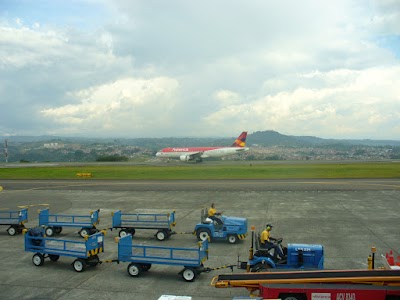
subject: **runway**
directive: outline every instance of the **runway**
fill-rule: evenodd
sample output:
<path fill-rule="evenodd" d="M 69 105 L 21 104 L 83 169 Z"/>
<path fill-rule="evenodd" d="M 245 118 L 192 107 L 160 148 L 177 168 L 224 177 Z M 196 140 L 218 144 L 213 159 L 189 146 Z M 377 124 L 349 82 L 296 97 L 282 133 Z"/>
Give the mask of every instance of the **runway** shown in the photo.
<path fill-rule="evenodd" d="M 107 181 L 85 179 L 72 181 L 64 180 L 0 180 L 0 208 L 14 209 L 20 205 L 30 206 L 28 226 L 37 226 L 39 204 L 48 204 L 53 213 L 82 214 L 100 208 L 101 219 L 100 228 L 108 228 L 111 223 L 111 212 L 120 209 L 126 212 L 162 212 L 176 210 L 177 232 L 192 230 L 200 218 L 200 209 L 209 206 L 213 201 L 226 215 L 245 217 L 249 219 L 249 228 L 252 224 L 261 231 L 267 222 L 274 223 L 273 236 L 284 237 L 284 243 L 303 243 L 322 244 L 325 248 L 325 267 L 329 269 L 366 269 L 371 246 L 376 246 L 380 254 L 392 249 L 399 255 L 400 243 L 398 237 L 400 202 L 400 180 L 392 179 L 323 180 L 319 179 L 299 180 L 211 180 L 149 181 Z M 76 273 L 71 266 L 73 259 L 69 257 L 62 257 L 55 263 L 47 260 L 43 266 L 37 267 L 32 264 L 32 253 L 24 251 L 23 236 L 8 236 L 5 227 L 0 227 L 0 299 L 156 299 L 165 294 L 187 296 L 200 300 L 211 299 L 230 299 L 234 296 L 244 296 L 249 294 L 243 289 L 216 289 L 210 286 L 211 277 L 231 271 L 222 270 L 201 274 L 194 283 L 185 283 L 178 274 L 181 268 L 156 265 L 148 272 L 137 278 L 130 277 L 126 271 L 127 264 L 103 264 L 95 268 L 88 268 L 84 273 Z M 236 263 L 239 254 L 241 260 L 246 260 L 250 243 L 248 239 L 237 244 L 218 242 L 210 244 L 209 259 L 204 265 L 212 267 Z M 197 242 L 193 235 L 175 235 L 163 243 L 156 240 L 153 232 L 143 230 L 136 233 L 134 242 L 153 245 L 195 247 Z M 100 255 L 101 260 L 116 258 L 118 248 L 113 239 L 119 232 L 113 231 L 107 234 L 105 241 L 105 252 Z M 61 238 L 78 238 L 75 229 L 64 229 Z"/>

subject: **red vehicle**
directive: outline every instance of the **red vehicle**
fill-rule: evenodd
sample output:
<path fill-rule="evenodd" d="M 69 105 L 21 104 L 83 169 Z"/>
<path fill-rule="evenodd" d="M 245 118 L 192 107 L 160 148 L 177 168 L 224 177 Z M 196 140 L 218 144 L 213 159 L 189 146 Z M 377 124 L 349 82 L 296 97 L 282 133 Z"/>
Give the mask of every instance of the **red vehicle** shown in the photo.
<path fill-rule="evenodd" d="M 260 287 L 260 296 L 264 299 L 298 300 L 400 300 L 400 286 L 382 286 L 358 284 L 262 284 Z"/>
<path fill-rule="evenodd" d="M 248 289 L 253 295 L 268 299 L 295 300 L 400 300 L 400 270 L 391 269 L 387 270 L 335 270 L 313 271 L 277 272 L 234 274 L 221 274 L 214 278 L 212 283 L 216 288 L 239 287 Z"/>

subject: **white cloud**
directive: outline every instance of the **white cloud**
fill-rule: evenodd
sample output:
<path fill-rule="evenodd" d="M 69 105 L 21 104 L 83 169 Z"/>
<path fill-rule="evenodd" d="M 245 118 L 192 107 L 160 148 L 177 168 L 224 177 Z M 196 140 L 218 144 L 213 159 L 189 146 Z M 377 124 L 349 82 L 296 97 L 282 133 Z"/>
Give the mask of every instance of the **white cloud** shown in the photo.
<path fill-rule="evenodd" d="M 290 134 L 301 131 L 302 134 L 313 135 L 317 132 L 326 137 L 341 138 L 348 136 L 354 136 L 360 138 L 387 138 L 394 137 L 399 134 L 398 120 L 400 112 L 400 66 L 391 68 L 373 68 L 361 71 L 339 70 L 325 73 L 317 72 L 310 74 L 299 75 L 300 79 L 321 81 L 320 87 L 306 88 L 299 86 L 291 92 L 281 92 L 265 96 L 250 103 L 237 105 L 229 105 L 211 114 L 204 119 L 212 126 L 216 126 L 219 124 L 232 123 L 239 119 L 241 123 L 251 124 L 255 131 L 269 128 Z M 396 127 L 391 126 L 396 123 Z"/>
<path fill-rule="evenodd" d="M 63 124 L 69 133 L 73 132 L 78 133 L 83 130 L 104 132 L 102 134 L 118 136 L 126 136 L 138 129 L 144 129 L 145 132 L 151 129 L 164 126 L 168 127 L 170 122 L 173 117 L 173 111 L 175 104 L 174 99 L 178 84 L 176 80 L 168 78 L 138 79 L 131 78 L 117 80 L 117 81 L 77 92 L 74 96 L 79 99 L 79 103 L 74 105 L 67 105 L 55 108 L 44 109 L 42 113 L 45 117 L 53 119 L 54 122 Z M 142 135 L 142 133 L 137 133 L 137 135 Z"/>
<path fill-rule="evenodd" d="M 7 104 L 7 112 L 0 110 L 0 133 L 37 134 L 76 134 L 90 136 L 112 135 L 116 131 L 127 136 L 200 136 L 219 135 L 232 136 L 245 129 L 251 131 L 272 129 L 295 135 L 307 134 L 324 137 L 398 138 L 399 84 L 400 9 L 398 1 L 374 1 L 370 2 L 341 0 L 328 3 L 315 0 L 289 1 L 273 1 L 255 0 L 251 4 L 229 0 L 193 2 L 172 0 L 168 2 L 131 0 L 101 1 L 81 0 L 52 5 L 53 14 L 42 14 L 37 5 L 26 3 L 26 10 L 8 9 L 0 18 L 0 104 Z M 79 10 L 78 16 L 69 13 L 68 7 Z"/>

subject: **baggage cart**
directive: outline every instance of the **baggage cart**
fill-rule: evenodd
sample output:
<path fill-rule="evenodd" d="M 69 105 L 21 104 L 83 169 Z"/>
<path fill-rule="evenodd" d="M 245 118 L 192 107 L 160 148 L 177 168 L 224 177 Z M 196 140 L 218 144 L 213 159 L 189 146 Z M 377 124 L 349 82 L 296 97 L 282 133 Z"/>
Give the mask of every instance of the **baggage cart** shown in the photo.
<path fill-rule="evenodd" d="M 13 236 L 17 234 L 22 233 L 22 231 L 25 227 L 24 223 L 28 221 L 28 208 L 24 208 L 20 210 L 11 210 L 1 211 L 0 209 L 0 225 L 2 225 L 9 226 L 7 230 L 8 234 L 11 236 Z"/>
<path fill-rule="evenodd" d="M 61 233 L 63 227 L 77 227 L 82 229 L 78 233 L 83 237 L 91 235 L 97 232 L 96 225 L 100 222 L 99 215 L 100 209 L 93 211 L 88 215 L 79 215 L 57 214 L 50 214 L 48 208 L 39 211 L 39 226 L 45 226 L 45 232 L 46 236 L 52 236 Z"/>
<path fill-rule="evenodd" d="M 208 258 L 208 240 L 199 242 L 195 248 L 163 247 L 159 246 L 137 245 L 133 245 L 131 236 L 127 234 L 127 236 L 120 238 L 118 244 L 118 261 L 129 262 L 127 269 L 128 274 L 134 277 L 149 270 L 153 264 L 158 264 L 176 266 L 183 266 L 183 269 L 179 273 L 185 281 L 194 281 L 198 275 L 204 272 L 209 272 L 211 268 L 206 268 L 202 265 Z"/>
<path fill-rule="evenodd" d="M 173 211 L 169 213 L 123 213 L 119 210 L 112 213 L 112 226 L 111 230 L 115 228 L 120 228 L 119 237 L 123 237 L 129 234 L 133 237 L 137 229 L 148 229 L 157 230 L 155 236 L 160 242 L 170 237 L 173 233 L 172 228 L 176 225 L 175 218 L 175 212 Z"/>
<path fill-rule="evenodd" d="M 34 227 L 36 228 L 26 229 L 25 238 L 25 251 L 36 253 L 32 256 L 32 261 L 35 266 L 43 266 L 45 258 L 49 258 L 53 262 L 58 260 L 60 256 L 67 256 L 76 257 L 72 264 L 73 267 L 76 272 L 83 272 L 87 266 L 96 266 L 101 263 L 98 256 L 99 253 L 104 252 L 104 232 L 99 232 L 90 236 L 85 237 L 85 241 L 79 240 L 69 240 L 57 238 L 50 238 L 46 236 L 44 228 L 40 227 Z"/>

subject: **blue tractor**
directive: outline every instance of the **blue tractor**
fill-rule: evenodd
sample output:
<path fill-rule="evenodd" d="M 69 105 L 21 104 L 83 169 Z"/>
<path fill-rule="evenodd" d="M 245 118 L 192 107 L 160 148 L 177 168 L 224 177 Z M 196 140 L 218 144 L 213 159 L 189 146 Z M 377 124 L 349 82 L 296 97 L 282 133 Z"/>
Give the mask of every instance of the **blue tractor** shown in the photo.
<path fill-rule="evenodd" d="M 193 234 L 197 236 L 198 240 L 201 241 L 208 239 L 212 240 L 228 240 L 229 243 L 234 244 L 239 240 L 243 240 L 247 234 L 247 223 L 248 223 L 246 218 L 233 217 L 221 215 L 222 225 L 217 224 L 212 221 L 208 216 L 207 209 L 203 209 L 201 212 L 201 223 L 197 224 L 195 227 Z"/>
<path fill-rule="evenodd" d="M 249 260 L 246 262 L 241 262 L 239 267 L 251 272 L 262 272 L 271 269 L 301 269 L 305 270 L 320 269 L 324 269 L 324 248 L 322 245 L 308 244 L 301 244 L 289 243 L 286 248 L 282 244 L 282 239 L 277 239 L 276 243 L 281 249 L 286 258 L 283 260 L 274 259 L 273 249 L 264 249 L 260 247 L 260 234 L 255 235 L 254 231 L 252 231 L 252 246 L 250 250 Z"/>

